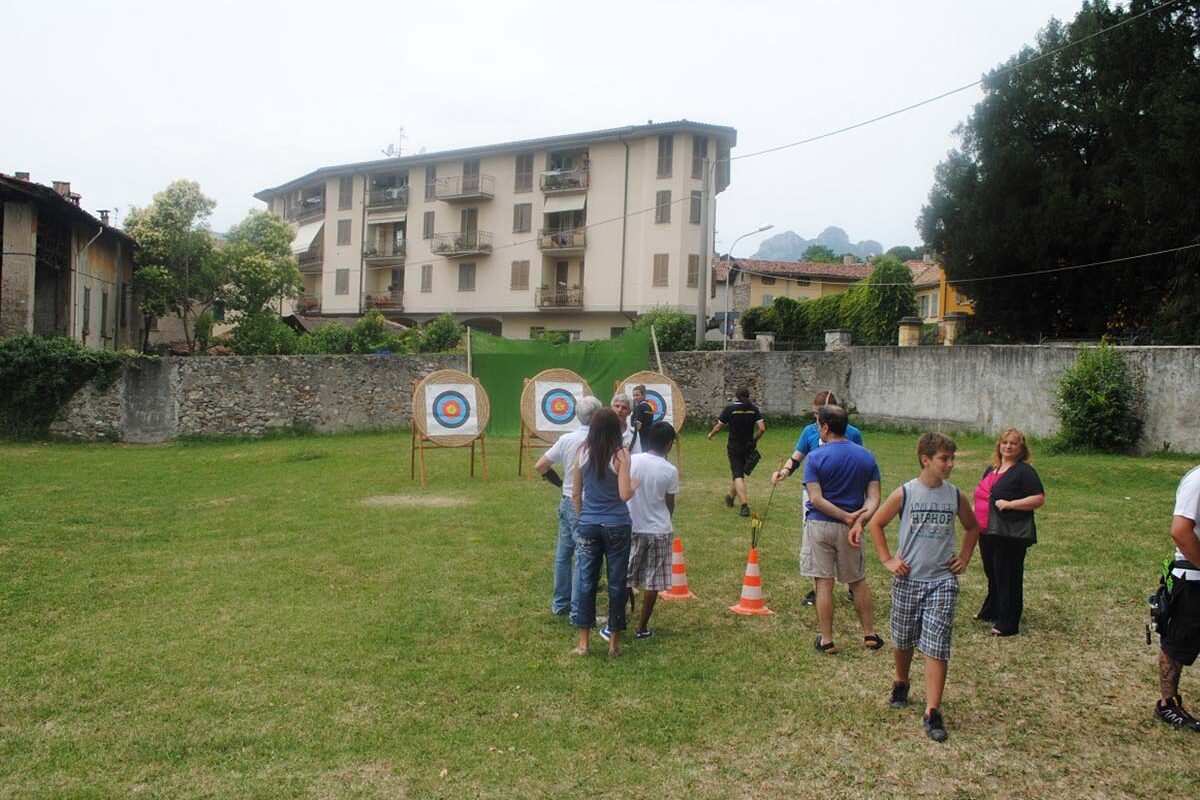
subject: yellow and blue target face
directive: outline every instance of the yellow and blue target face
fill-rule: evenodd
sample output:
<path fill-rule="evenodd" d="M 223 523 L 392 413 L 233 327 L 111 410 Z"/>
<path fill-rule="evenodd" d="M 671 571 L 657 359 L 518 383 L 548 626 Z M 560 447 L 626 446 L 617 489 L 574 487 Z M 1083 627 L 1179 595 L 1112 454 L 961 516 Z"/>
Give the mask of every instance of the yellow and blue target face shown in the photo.
<path fill-rule="evenodd" d="M 461 428 L 471 417 L 471 406 L 464 394 L 456 390 L 446 390 L 435 395 L 432 405 L 432 416 L 436 423 L 442 427 L 451 430 Z"/>
<path fill-rule="evenodd" d="M 543 396 L 541 404 L 541 412 L 545 419 L 555 425 L 569 425 L 576 417 L 576 400 L 572 392 L 559 388 L 546 392 Z"/>

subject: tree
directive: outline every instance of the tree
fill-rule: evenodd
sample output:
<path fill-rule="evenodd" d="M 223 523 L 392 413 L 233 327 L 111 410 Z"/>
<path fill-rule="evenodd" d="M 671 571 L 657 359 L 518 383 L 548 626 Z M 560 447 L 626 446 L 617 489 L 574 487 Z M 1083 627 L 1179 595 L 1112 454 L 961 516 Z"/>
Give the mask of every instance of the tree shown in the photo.
<path fill-rule="evenodd" d="M 853 340 L 863 345 L 894 345 L 898 342 L 899 322 L 902 318 L 916 313 L 917 308 L 910 270 L 895 257 L 885 255 L 875 260 L 873 269 L 865 285 L 857 285 L 848 292 L 843 307 L 846 318 L 853 321 Z"/>
<path fill-rule="evenodd" d="M 657 305 L 638 318 L 631 327 L 632 330 L 649 330 L 653 325 L 660 351 L 686 351 L 695 349 L 696 316 L 679 311 L 668 305 Z"/>
<path fill-rule="evenodd" d="M 802 254 L 801 261 L 820 263 L 841 263 L 842 259 L 833 252 L 829 247 L 819 244 L 814 244 L 807 247 Z"/>
<path fill-rule="evenodd" d="M 198 183 L 179 179 L 154 196 L 152 204 L 144 208 L 133 208 L 126 217 L 125 229 L 138 245 L 133 255 L 137 272 L 152 268 L 163 271 L 139 280 L 135 277 L 136 283 L 156 292 L 148 301 L 157 310 L 176 313 L 181 320 L 189 350 L 194 346 L 192 321 L 199 312 L 209 308 L 219 296 L 225 283 L 224 266 L 216 256 L 214 238 L 206 223 L 217 203 L 202 193 Z M 145 309 L 147 298 L 143 295 L 139 300 Z"/>
<path fill-rule="evenodd" d="M 464 335 L 463 327 L 457 323 L 449 312 L 444 312 L 427 324 L 417 346 L 418 352 L 447 352 L 456 348 Z"/>
<path fill-rule="evenodd" d="M 903 245 L 899 245 L 891 248 L 886 251 L 885 255 L 893 256 L 897 259 L 902 262 L 914 260 L 920 260 L 924 257 L 925 251 L 925 246 L 915 247 Z"/>
<path fill-rule="evenodd" d="M 1200 161 L 1194 149 L 1195 124 L 1200 104 L 1200 0 L 1185 0 L 1041 60 L 1034 59 L 1149 9 L 1150 0 L 1133 0 L 1127 10 L 1098 0 L 1087 3 L 1069 25 L 1052 19 L 1036 41 L 983 79 L 984 97 L 959 131 L 962 145 L 937 167 L 929 200 L 918 221 L 923 239 L 938 253 L 950 281 L 993 277 L 1102 261 L 1178 247 L 1192 241 L 1200 211 Z M 1146 331 L 1163 312 L 1172 280 L 1192 269 L 1185 258 L 1170 254 L 1086 269 L 999 280 L 972 281 L 976 312 L 970 327 L 1007 339 Z"/>
<path fill-rule="evenodd" d="M 221 292 L 228 309 L 246 314 L 259 313 L 273 301 L 282 297 L 293 297 L 301 291 L 303 285 L 296 261 L 291 252 L 291 245 L 294 233 L 290 225 L 280 216 L 260 210 L 254 211 L 229 231 L 220 255 L 226 266 L 227 283 Z"/>

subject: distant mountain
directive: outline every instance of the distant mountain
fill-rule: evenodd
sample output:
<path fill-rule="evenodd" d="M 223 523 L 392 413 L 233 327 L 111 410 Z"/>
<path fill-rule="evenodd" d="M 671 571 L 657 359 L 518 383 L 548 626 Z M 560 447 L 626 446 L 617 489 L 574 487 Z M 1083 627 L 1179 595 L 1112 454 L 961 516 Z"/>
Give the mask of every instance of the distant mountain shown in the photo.
<path fill-rule="evenodd" d="M 885 252 L 882 244 L 874 240 L 863 240 L 852 244 L 846 232 L 839 227 L 829 226 L 814 239 L 805 239 L 791 230 L 770 237 L 764 240 L 752 258 L 779 261 L 799 261 L 806 249 L 812 245 L 824 245 L 838 255 L 849 253 L 861 259 L 869 255 L 877 256 Z"/>

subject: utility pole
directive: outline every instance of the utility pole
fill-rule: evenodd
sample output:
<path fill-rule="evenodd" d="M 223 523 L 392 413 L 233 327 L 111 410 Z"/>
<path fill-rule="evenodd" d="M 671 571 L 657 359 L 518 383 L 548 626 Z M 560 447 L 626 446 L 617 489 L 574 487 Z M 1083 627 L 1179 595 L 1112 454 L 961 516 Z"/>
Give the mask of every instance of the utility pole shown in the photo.
<path fill-rule="evenodd" d="M 701 205 L 700 248 L 700 261 L 697 280 L 696 349 L 702 349 L 706 332 L 707 310 L 707 299 L 709 284 L 710 257 L 709 252 L 709 219 L 711 180 L 712 165 L 710 159 L 706 156 L 703 162 L 703 179 Z"/>

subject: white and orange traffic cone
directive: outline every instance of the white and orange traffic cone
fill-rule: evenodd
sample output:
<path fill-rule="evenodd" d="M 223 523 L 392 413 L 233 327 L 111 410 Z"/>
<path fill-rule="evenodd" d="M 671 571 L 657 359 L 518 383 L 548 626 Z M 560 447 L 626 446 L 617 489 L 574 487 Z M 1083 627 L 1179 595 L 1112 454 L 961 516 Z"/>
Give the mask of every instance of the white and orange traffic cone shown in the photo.
<path fill-rule="evenodd" d="M 730 612 L 741 615 L 771 615 L 775 613 L 766 607 L 763 595 L 757 548 L 752 546 L 750 550 L 740 598 L 736 605 L 729 607 Z"/>
<path fill-rule="evenodd" d="M 671 575 L 671 589 L 659 593 L 659 597 L 670 599 L 692 599 L 696 597 L 689 589 L 686 572 L 682 541 L 680 537 L 675 537 L 672 546 Z"/>

